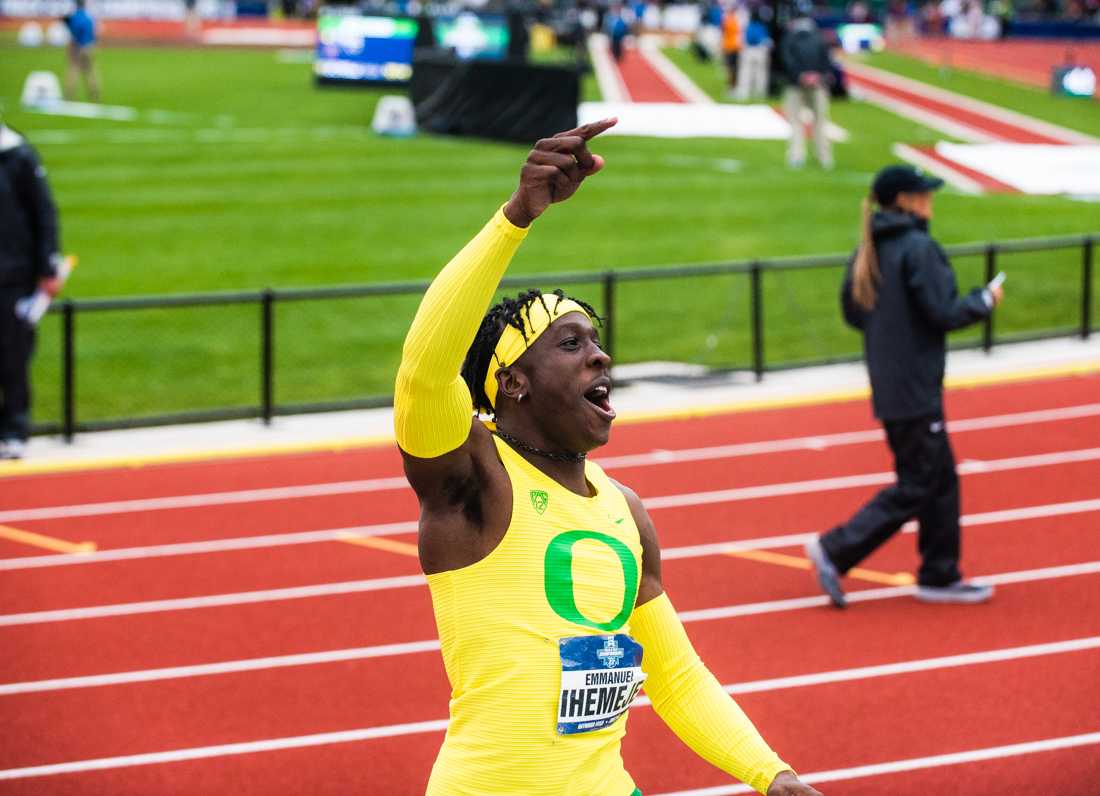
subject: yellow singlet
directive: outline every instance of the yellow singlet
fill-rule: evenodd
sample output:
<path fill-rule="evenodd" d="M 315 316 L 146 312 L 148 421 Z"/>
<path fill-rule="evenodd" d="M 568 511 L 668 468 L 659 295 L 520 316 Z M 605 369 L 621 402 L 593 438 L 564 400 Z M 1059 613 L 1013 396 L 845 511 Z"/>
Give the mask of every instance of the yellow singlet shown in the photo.
<path fill-rule="evenodd" d="M 461 569 L 428 576 L 445 666 L 452 688 L 450 724 L 427 787 L 428 796 L 479 796 L 502 794 L 532 796 L 628 796 L 636 789 L 622 762 L 619 743 L 625 732 L 627 706 L 641 684 L 640 649 L 629 635 L 629 622 L 640 582 L 642 553 L 638 531 L 625 498 L 596 463 L 586 462 L 585 475 L 595 495 L 579 497 L 540 472 L 496 436 L 495 444 L 512 483 L 513 516 L 502 542 L 485 559 Z"/>

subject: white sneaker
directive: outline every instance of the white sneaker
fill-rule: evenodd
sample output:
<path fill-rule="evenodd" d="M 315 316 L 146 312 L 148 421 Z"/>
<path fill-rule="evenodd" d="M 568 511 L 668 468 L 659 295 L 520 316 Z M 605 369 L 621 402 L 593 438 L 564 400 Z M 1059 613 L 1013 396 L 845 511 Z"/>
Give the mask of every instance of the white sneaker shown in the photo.
<path fill-rule="evenodd" d="M 986 602 L 992 598 L 994 590 L 992 586 L 975 584 L 967 581 L 960 580 L 944 587 L 919 586 L 915 596 L 917 600 L 930 603 L 972 604 Z"/>
<path fill-rule="evenodd" d="M 20 440 L 7 440 L 0 443 L 0 459 L 13 460 L 23 459 L 26 449 L 26 443 Z"/>

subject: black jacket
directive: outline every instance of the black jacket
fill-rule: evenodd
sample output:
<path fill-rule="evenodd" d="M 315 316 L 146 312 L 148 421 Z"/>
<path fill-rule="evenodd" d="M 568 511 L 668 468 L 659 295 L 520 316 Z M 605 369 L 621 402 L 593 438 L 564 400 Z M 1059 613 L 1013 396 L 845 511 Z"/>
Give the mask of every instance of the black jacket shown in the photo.
<path fill-rule="evenodd" d="M 59 255 L 58 224 L 57 213 L 46 178 L 46 173 L 34 149 L 18 134 L 0 123 L 0 289 L 16 288 L 31 293 L 39 278 L 55 276 Z"/>
<path fill-rule="evenodd" d="M 792 85 L 798 85 L 800 77 L 804 72 L 818 72 L 824 79 L 831 75 L 832 69 L 828 50 L 820 32 L 811 20 L 799 20 L 794 23 L 784 36 L 780 48 L 784 70 Z"/>
<path fill-rule="evenodd" d="M 872 228 L 881 275 L 876 305 L 867 313 L 851 297 L 852 257 L 840 295 L 845 321 L 863 332 L 865 355 L 872 387 L 872 399 L 875 415 L 884 422 L 942 414 L 942 387 L 946 355 L 946 333 L 982 320 L 991 313 L 980 287 L 959 298 L 954 273 L 943 249 L 929 236 L 927 222 L 911 215 L 885 210 L 874 215 Z"/>

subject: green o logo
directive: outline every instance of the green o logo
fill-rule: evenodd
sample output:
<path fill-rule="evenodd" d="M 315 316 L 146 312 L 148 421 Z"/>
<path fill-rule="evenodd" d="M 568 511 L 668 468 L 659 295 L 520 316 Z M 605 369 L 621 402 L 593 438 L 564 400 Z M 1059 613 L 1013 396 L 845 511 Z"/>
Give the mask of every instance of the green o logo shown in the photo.
<path fill-rule="evenodd" d="M 558 615 L 569 622 L 609 632 L 616 630 L 624 625 L 632 612 L 638 589 L 638 566 L 633 554 L 622 541 L 606 534 L 584 530 L 576 530 L 563 533 L 552 539 L 547 548 L 544 561 L 544 589 L 549 604 Z M 624 590 L 622 606 L 618 614 L 607 622 L 596 622 L 583 615 L 576 604 L 572 569 L 574 544 L 584 539 L 591 539 L 607 545 L 618 556 L 624 581 Z"/>

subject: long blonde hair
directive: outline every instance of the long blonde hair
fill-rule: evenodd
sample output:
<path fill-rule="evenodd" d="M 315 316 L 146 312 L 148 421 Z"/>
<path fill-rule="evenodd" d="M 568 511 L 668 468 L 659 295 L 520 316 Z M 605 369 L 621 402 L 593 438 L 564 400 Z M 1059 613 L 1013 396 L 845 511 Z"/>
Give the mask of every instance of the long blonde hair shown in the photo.
<path fill-rule="evenodd" d="M 872 235 L 872 219 L 874 211 L 874 198 L 869 196 L 862 200 L 862 239 L 854 261 L 852 280 L 852 296 L 856 303 L 866 311 L 873 310 L 877 299 L 877 287 L 881 277 L 877 256 Z"/>

